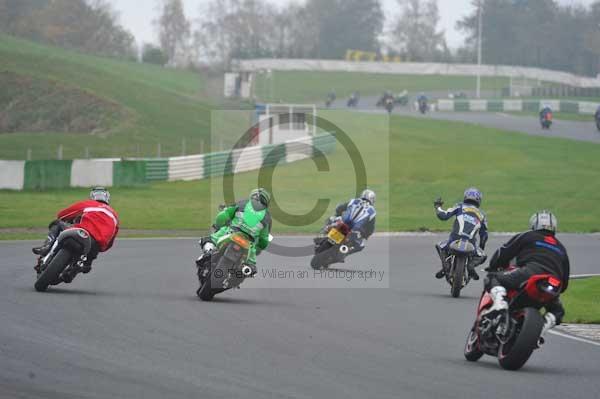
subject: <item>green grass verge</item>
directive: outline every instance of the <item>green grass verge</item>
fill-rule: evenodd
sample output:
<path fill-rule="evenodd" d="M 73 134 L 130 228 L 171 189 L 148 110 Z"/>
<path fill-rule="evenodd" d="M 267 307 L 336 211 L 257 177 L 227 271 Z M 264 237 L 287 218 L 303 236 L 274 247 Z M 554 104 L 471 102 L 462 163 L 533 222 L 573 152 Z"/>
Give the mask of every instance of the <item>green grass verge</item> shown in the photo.
<path fill-rule="evenodd" d="M 484 191 L 484 210 L 488 213 L 491 231 L 516 231 L 524 229 L 531 213 L 542 208 L 550 209 L 558 215 L 562 232 L 600 232 L 600 209 L 596 206 L 600 201 L 600 145 L 555 138 L 536 137 L 466 124 L 395 116 L 390 120 L 385 116 L 342 111 L 330 111 L 321 115 L 343 128 L 359 148 L 366 165 L 369 185 L 378 192 L 378 231 L 448 230 L 451 224 L 437 221 L 433 214 L 432 201 L 438 196 L 443 196 L 448 206 L 459 200 L 464 188 L 473 184 Z M 112 190 L 114 205 L 121 217 L 123 228 L 155 230 L 199 230 L 210 225 L 216 207 L 222 200 L 222 179 L 207 181 L 160 183 L 138 188 L 116 188 Z M 274 196 L 282 209 L 291 214 L 304 214 L 313 208 L 317 198 L 330 198 L 329 213 L 337 202 L 349 199 L 355 189 L 354 169 L 349 158 L 339 145 L 336 152 L 327 158 L 331 172 L 318 172 L 312 160 L 303 161 L 275 168 L 273 184 Z M 46 192 L 22 192 L 0 191 L 0 228 L 28 228 L 45 226 L 59 208 L 86 196 L 87 190 L 72 189 Z M 323 216 L 314 220 L 304 219 L 295 226 L 275 220 L 274 233 L 312 233 L 320 226 Z M 258 172 L 249 172 L 235 176 L 236 198 L 243 198 L 258 182 Z M 275 219 L 281 219 L 281 214 L 276 212 Z"/>
<path fill-rule="evenodd" d="M 429 76 L 417 75 L 403 75 L 381 74 L 350 72 L 310 72 L 288 71 L 274 71 L 269 79 L 266 74 L 258 74 L 256 82 L 256 96 L 263 101 L 276 102 L 317 102 L 322 103 L 331 89 L 335 90 L 338 99 L 344 101 L 353 91 L 358 91 L 363 95 L 379 95 L 387 89 L 397 93 L 407 89 L 413 96 L 422 91 L 442 91 L 475 90 L 476 82 L 475 77 L 463 76 L 447 76 L 433 75 Z M 509 83 L 508 78 L 483 78 L 482 83 L 483 90 L 496 90 L 499 94 L 503 87 L 507 87 Z"/>
<path fill-rule="evenodd" d="M 600 324 L 600 278 L 590 278 L 586 279 L 571 280 L 568 289 L 561 297 L 566 310 L 564 321 L 566 323 Z"/>
<path fill-rule="evenodd" d="M 156 156 L 157 144 L 161 143 L 163 155 L 180 155 L 184 137 L 189 153 L 200 153 L 201 141 L 208 148 L 210 129 L 210 103 L 198 97 L 205 84 L 199 73 L 171 69 L 92 56 L 41 45 L 0 34 L 0 71 L 6 71 L 39 79 L 55 81 L 72 88 L 80 89 L 119 105 L 125 109 L 126 115 L 108 134 L 87 134 L 32 133 L 0 134 L 0 159 L 24 159 L 30 147 L 34 159 L 55 159 L 58 145 L 63 144 L 65 159 L 83 157 L 88 146 L 91 157 Z"/>

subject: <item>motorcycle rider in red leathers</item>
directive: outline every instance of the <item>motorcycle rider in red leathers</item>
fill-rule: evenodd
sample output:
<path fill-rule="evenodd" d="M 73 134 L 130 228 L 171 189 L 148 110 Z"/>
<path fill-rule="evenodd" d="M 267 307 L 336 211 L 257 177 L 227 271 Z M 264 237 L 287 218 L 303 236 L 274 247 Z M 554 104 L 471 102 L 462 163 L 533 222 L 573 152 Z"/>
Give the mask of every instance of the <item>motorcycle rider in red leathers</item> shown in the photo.
<path fill-rule="evenodd" d="M 92 262 L 97 258 L 98 253 L 108 251 L 112 246 L 119 230 L 119 222 L 118 215 L 110 206 L 110 194 L 104 187 L 96 187 L 91 190 L 89 200 L 80 201 L 57 213 L 57 219 L 49 225 L 49 233 L 47 239 L 41 246 L 32 249 L 33 253 L 40 256 L 40 259 L 48 254 L 56 240 L 63 231 L 72 228 L 80 228 L 86 230 L 92 238 L 92 247 L 87 255 L 87 259 L 82 270 L 83 273 L 90 273 Z M 35 269 L 39 273 L 39 262 Z"/>

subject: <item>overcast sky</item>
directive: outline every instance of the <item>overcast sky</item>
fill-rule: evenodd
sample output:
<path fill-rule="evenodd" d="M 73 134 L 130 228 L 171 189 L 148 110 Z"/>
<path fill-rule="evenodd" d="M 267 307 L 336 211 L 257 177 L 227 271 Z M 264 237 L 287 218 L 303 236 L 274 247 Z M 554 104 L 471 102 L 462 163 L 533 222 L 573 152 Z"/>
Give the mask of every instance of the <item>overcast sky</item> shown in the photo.
<path fill-rule="evenodd" d="M 134 34 L 140 43 L 157 41 L 152 22 L 157 16 L 157 0 L 109 0 L 120 14 L 122 23 Z M 448 43 L 451 48 L 455 48 L 461 45 L 464 37 L 454 29 L 456 21 L 471 11 L 471 0 L 438 0 L 441 16 L 440 27 L 445 31 Z M 208 0 L 183 0 L 185 4 L 187 17 L 193 19 L 197 18 L 202 4 L 206 4 Z M 397 0 L 382 0 L 386 17 L 397 16 L 400 12 Z M 303 2 L 303 0 L 267 0 L 280 8 L 291 2 Z M 595 0 L 558 0 L 563 4 L 591 4 Z"/>

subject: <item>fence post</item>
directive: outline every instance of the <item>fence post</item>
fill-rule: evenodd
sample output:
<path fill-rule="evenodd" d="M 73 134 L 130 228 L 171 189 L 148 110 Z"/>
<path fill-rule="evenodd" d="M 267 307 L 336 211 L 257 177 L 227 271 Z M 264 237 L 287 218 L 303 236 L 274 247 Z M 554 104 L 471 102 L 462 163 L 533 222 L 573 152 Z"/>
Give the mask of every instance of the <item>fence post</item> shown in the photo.
<path fill-rule="evenodd" d="M 61 143 L 58 147 L 57 154 L 57 158 L 58 160 L 62 160 L 63 158 L 63 146 Z"/>
<path fill-rule="evenodd" d="M 161 158 L 161 145 L 159 142 L 157 145 L 157 158 Z"/>
<path fill-rule="evenodd" d="M 28 148 L 27 150 L 27 154 L 26 159 L 29 161 L 31 161 L 32 157 L 32 152 L 31 148 Z"/>
<path fill-rule="evenodd" d="M 85 149 L 85 153 L 84 158 L 86 159 L 90 159 L 90 152 L 89 147 L 86 146 Z"/>
<path fill-rule="evenodd" d="M 186 139 L 184 138 L 182 138 L 182 151 L 181 155 L 184 156 L 186 155 Z"/>
<path fill-rule="evenodd" d="M 203 154 L 204 154 L 204 140 L 201 140 L 200 143 L 200 153 Z"/>

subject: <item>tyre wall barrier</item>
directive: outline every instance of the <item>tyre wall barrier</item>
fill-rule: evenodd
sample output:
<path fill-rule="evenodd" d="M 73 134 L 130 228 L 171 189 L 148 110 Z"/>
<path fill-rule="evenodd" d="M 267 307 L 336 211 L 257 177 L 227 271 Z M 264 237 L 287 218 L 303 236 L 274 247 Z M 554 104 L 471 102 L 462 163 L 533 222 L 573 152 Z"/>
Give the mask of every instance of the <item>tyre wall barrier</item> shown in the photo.
<path fill-rule="evenodd" d="M 459 100 L 441 99 L 437 101 L 438 110 L 444 112 L 521 112 L 538 112 L 544 107 L 548 106 L 555 112 L 560 112 L 587 115 L 594 115 L 600 103 L 586 102 L 565 101 L 552 99 L 544 100 L 545 99 L 537 100 Z"/>
<path fill-rule="evenodd" d="M 294 162 L 312 157 L 322 153 L 330 153 L 335 150 L 336 140 L 330 133 L 316 136 L 302 138 L 281 144 L 251 147 L 207 154 L 156 159 L 134 159 L 130 160 L 112 159 L 27 161 L 0 161 L 0 189 L 21 190 L 41 190 L 74 187 L 90 187 L 94 186 L 115 187 L 129 187 L 142 185 L 156 181 L 184 181 L 197 180 L 260 169 L 261 167 Z"/>

